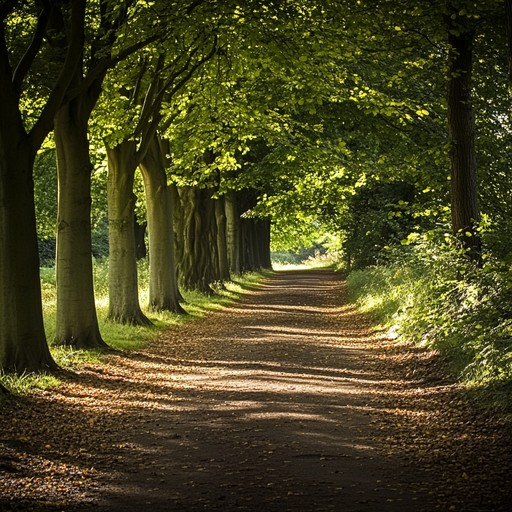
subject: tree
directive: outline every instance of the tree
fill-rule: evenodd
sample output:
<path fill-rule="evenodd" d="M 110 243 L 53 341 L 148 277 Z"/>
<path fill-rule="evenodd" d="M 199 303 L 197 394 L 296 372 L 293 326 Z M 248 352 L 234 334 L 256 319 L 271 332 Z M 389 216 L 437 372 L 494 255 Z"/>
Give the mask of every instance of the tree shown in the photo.
<path fill-rule="evenodd" d="M 175 225 L 177 233 L 177 261 L 179 281 L 185 289 L 197 290 L 207 295 L 213 295 L 211 284 L 220 279 L 217 273 L 218 265 L 217 238 L 217 227 L 215 213 L 215 201 L 213 197 L 214 192 L 211 188 L 187 186 L 177 188 L 179 201 L 176 205 L 175 217 L 178 221 Z"/>
<path fill-rule="evenodd" d="M 452 227 L 455 235 L 459 238 L 473 260 L 479 261 L 481 256 L 481 241 L 477 229 L 480 217 L 477 199 L 477 186 L 474 123 L 472 96 L 473 41 L 475 36 L 475 30 L 464 11 L 452 7 L 451 14 L 447 19 L 448 41 L 449 48 L 448 59 L 448 123 L 450 147 L 451 175 Z"/>
<path fill-rule="evenodd" d="M 54 369 L 56 365 L 49 352 L 43 326 L 33 182 L 32 176 L 35 156 L 52 127 L 54 115 L 60 107 L 68 91 L 82 52 L 86 0 L 77 0 L 66 6 L 58 2 L 42 2 L 42 8 L 37 12 L 38 2 L 31 2 L 21 8 L 15 0 L 9 0 L 0 4 L 0 121 L 0 368 L 5 371 L 23 372 Z M 67 19 L 66 32 L 53 32 L 57 36 L 62 37 L 65 43 L 61 48 L 57 77 L 52 86 L 50 77 L 46 75 L 48 90 L 41 109 L 29 116 L 30 124 L 24 124 L 27 102 L 26 93 L 31 72 L 37 64 L 37 57 L 44 45 L 46 31 L 56 18 Z M 22 20 L 32 20 L 22 38 L 10 38 Z"/>
<path fill-rule="evenodd" d="M 228 249 L 227 228 L 226 205 L 226 199 L 224 195 L 215 198 L 215 214 L 217 229 L 217 242 L 218 264 L 219 265 L 218 272 L 219 281 L 229 281 L 231 278 L 229 268 Z"/>
<path fill-rule="evenodd" d="M 154 148 L 156 133 L 161 123 L 171 122 L 173 117 L 163 105 L 164 101 L 170 107 L 175 96 L 187 83 L 198 69 L 214 55 L 216 47 L 216 39 L 213 33 L 203 33 L 201 24 L 190 27 L 186 34 L 176 33 L 177 44 L 160 47 L 158 56 L 149 54 L 149 62 L 141 61 L 136 79 L 137 86 L 130 91 L 125 91 L 126 111 L 132 107 L 133 116 L 130 123 L 105 138 L 109 165 L 109 202 L 110 250 L 109 278 L 110 284 L 109 319 L 123 323 L 142 324 L 150 322 L 140 309 L 138 297 L 134 234 L 131 228 L 134 213 L 133 182 L 136 169 L 144 160 L 150 147 Z M 148 163 L 157 162 L 154 158 L 144 162 L 146 190 L 152 193 Z M 155 214 L 160 205 L 152 204 L 147 208 L 152 215 L 152 221 L 156 220 Z M 177 305 L 177 286 L 168 290 L 174 292 L 173 302 Z M 156 227 L 153 223 L 151 229 L 155 243 Z M 149 261 L 156 272 L 158 263 Z M 155 194 L 149 194 L 146 199 L 155 200 Z"/>
<path fill-rule="evenodd" d="M 73 90 L 66 102 L 55 116 L 54 129 L 57 152 L 59 183 L 59 200 L 57 246 L 57 312 L 56 343 L 88 348 L 107 347 L 99 331 L 95 306 L 92 269 L 91 234 L 91 177 L 92 167 L 89 150 L 88 131 L 89 120 L 99 98 L 107 72 L 117 64 L 159 37 L 157 28 L 148 32 L 148 10 L 129 0 L 120 3 L 102 0 L 88 12 L 89 19 L 96 28 L 87 33 L 92 35 L 88 41 L 88 51 L 80 54 L 72 79 Z"/>

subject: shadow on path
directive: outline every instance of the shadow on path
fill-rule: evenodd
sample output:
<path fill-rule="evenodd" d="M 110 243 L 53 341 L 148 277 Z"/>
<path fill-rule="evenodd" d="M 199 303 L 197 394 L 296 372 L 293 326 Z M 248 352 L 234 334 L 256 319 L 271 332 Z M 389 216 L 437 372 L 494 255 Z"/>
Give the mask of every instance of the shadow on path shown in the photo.
<path fill-rule="evenodd" d="M 89 505 L 100 511 L 325 511 L 332 510 L 345 512 L 458 510 L 463 511 L 510 511 L 510 467 L 505 466 L 492 474 L 481 474 L 482 458 L 497 456 L 489 445 L 491 438 L 498 451 L 501 441 L 457 408 L 460 403 L 457 386 L 428 375 L 431 355 L 409 347 L 401 348 L 371 332 L 366 320 L 344 301 L 344 283 L 334 272 L 322 271 L 276 273 L 234 305 L 168 332 L 145 352 L 111 356 L 109 366 L 84 369 L 53 393 L 27 400 L 25 413 L 18 410 L 16 419 L 24 433 L 36 412 L 44 429 L 31 426 L 32 438 L 19 441 L 12 432 L 3 438 L 4 446 L 12 450 L 11 470 L 3 468 L 11 481 L 27 478 L 15 461 L 16 450 L 28 450 L 32 458 L 45 460 L 56 471 L 77 473 L 66 478 L 75 488 L 59 506 L 57 490 L 30 502 L 20 493 L 10 510 L 21 510 L 27 503 L 37 510 L 78 510 Z M 54 417 L 71 426 L 65 436 L 60 425 L 51 426 Z M 34 485 L 44 485 L 44 475 Z M 472 462 L 476 449 L 480 460 Z"/>

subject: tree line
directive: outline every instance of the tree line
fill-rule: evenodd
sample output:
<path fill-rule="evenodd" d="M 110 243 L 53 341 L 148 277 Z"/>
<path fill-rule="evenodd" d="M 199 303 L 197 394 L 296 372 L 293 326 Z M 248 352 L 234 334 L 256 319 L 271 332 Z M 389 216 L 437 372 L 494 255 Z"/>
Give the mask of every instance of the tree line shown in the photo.
<path fill-rule="evenodd" d="M 109 319 L 130 324 L 149 323 L 139 304 L 134 227 L 135 208 L 142 197 L 149 239 L 150 309 L 182 312 L 180 286 L 210 293 L 213 282 L 228 280 L 231 274 L 270 266 L 271 229 L 273 244 L 293 245 L 303 231 L 336 233 L 347 268 L 372 264 L 382 258 L 384 248 L 435 228 L 450 230 L 469 260 L 480 266 L 487 246 L 505 260 L 510 250 L 501 235 L 508 227 L 510 105 L 507 63 L 510 59 L 510 2 L 420 1 L 405 4 L 389 1 L 241 1 L 57 0 L 1 1 L 0 8 L 0 369 L 17 372 L 55 369 L 44 331 L 40 287 L 34 163 L 45 147 L 56 154 L 58 187 L 56 231 L 57 319 L 55 343 L 82 348 L 105 347 L 96 318 L 92 272 L 92 172 L 103 165 L 107 168 L 107 205 L 109 248 Z M 482 218 L 493 228 L 483 237 Z M 143 192 L 133 193 L 141 175 Z"/>

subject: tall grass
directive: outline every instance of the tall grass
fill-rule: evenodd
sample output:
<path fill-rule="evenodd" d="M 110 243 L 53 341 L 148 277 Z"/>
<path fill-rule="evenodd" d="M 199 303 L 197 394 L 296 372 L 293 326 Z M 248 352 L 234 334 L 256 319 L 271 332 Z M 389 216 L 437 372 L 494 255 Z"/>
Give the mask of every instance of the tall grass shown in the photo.
<path fill-rule="evenodd" d="M 447 356 L 460 378 L 470 385 L 476 387 L 510 385 L 512 381 L 512 276 L 509 267 L 488 257 L 483 268 L 476 267 L 465 256 L 454 250 L 453 245 L 423 241 L 412 247 L 406 247 L 395 255 L 391 263 L 353 272 L 348 277 L 349 296 L 364 310 L 371 314 L 381 326 L 389 329 L 401 338 L 432 348 Z"/>
<path fill-rule="evenodd" d="M 102 336 L 110 347 L 120 350 L 130 350 L 142 348 L 157 337 L 164 330 L 184 322 L 189 322 L 209 312 L 220 308 L 236 300 L 246 290 L 256 286 L 262 277 L 263 273 L 249 273 L 242 275 L 233 276 L 232 281 L 214 287 L 216 292 L 212 298 L 193 291 L 182 291 L 185 301 L 183 306 L 188 315 L 180 315 L 168 312 L 159 312 L 149 311 L 147 307 L 149 294 L 149 269 L 146 260 L 141 260 L 138 265 L 138 274 L 141 308 L 154 324 L 150 326 L 132 326 L 113 323 L 107 319 L 108 309 L 108 260 L 94 262 L 93 268 L 96 305 L 99 326 Z M 88 362 L 100 362 L 103 354 L 99 351 L 80 350 L 69 347 L 62 347 L 54 345 L 56 318 L 56 280 L 54 267 L 43 267 L 41 271 L 41 285 L 45 331 L 52 354 L 58 365 L 63 368 L 69 368 Z M 15 393 L 25 393 L 32 390 L 43 389 L 58 385 L 58 377 L 47 375 L 28 374 L 20 376 L 0 374 L 0 382 L 8 389 Z"/>

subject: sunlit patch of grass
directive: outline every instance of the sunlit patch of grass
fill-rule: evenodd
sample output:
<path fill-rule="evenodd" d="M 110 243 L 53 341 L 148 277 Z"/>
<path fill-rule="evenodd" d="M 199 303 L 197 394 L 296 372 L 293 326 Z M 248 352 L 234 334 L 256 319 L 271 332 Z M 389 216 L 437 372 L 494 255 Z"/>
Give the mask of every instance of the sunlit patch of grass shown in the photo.
<path fill-rule="evenodd" d="M 347 281 L 348 287 L 349 298 L 352 302 L 356 302 L 360 310 L 371 315 L 375 321 L 379 322 L 383 326 L 391 327 L 394 322 L 394 317 L 399 309 L 407 303 L 407 290 L 411 289 L 412 282 L 413 280 L 409 274 L 403 272 L 399 273 L 393 268 L 383 266 L 361 271 L 355 271 L 349 274 Z"/>
<path fill-rule="evenodd" d="M 392 328 L 399 339 L 414 342 L 420 346 L 433 348 L 443 356 L 446 368 L 463 383 L 473 396 L 484 397 L 482 402 L 499 404 L 504 409 L 512 409 L 512 320 L 502 312 L 510 310 L 509 268 L 502 269 L 499 265 L 480 268 L 471 265 L 470 260 L 463 258 L 456 252 L 427 245 L 418 247 L 384 266 L 373 267 L 351 273 L 347 280 L 350 299 L 384 328 Z"/>
<path fill-rule="evenodd" d="M 258 283 L 266 276 L 271 275 L 272 271 L 253 272 L 232 276 L 232 281 L 212 286 L 215 292 L 214 296 L 207 296 L 196 291 L 182 291 L 185 301 L 183 306 L 187 314 L 183 315 L 167 312 L 148 311 L 145 306 L 148 302 L 148 267 L 146 262 L 139 263 L 140 302 L 145 313 L 154 325 L 147 326 L 136 326 L 116 324 L 107 320 L 108 308 L 108 262 L 94 262 L 94 278 L 98 321 L 101 335 L 110 347 L 116 350 L 138 350 L 157 338 L 162 331 L 183 323 L 192 321 L 209 313 L 220 309 L 238 300 L 243 293 L 257 288 Z M 56 346 L 52 342 L 55 337 L 56 313 L 56 289 L 55 268 L 41 268 L 41 283 L 45 331 L 52 355 L 59 367 L 63 369 L 75 368 L 85 364 L 101 364 L 104 352 L 97 350 L 84 350 L 71 347 Z M 0 383 L 14 394 L 25 394 L 31 391 L 52 388 L 61 384 L 58 376 L 46 374 L 36 374 L 28 373 L 20 376 L 0 373 Z"/>
<path fill-rule="evenodd" d="M 63 346 L 52 346 L 50 347 L 53 358 L 60 368 L 69 368 L 77 366 L 84 363 L 97 363 L 101 358 L 102 352 L 97 350 L 91 350 L 77 349 L 73 347 Z"/>
<path fill-rule="evenodd" d="M 34 390 L 42 390 L 52 388 L 57 386 L 60 384 L 60 380 L 53 375 L 42 373 L 27 373 L 20 375 L 5 373 L 0 373 L 0 383 L 13 394 L 26 394 Z"/>
<path fill-rule="evenodd" d="M 185 300 L 183 307 L 187 314 L 183 315 L 162 311 L 163 312 L 149 311 L 146 306 L 149 300 L 149 269 L 146 261 L 142 260 L 139 264 L 139 301 L 144 312 L 154 324 L 149 326 L 136 326 L 116 324 L 107 319 L 108 309 L 108 261 L 96 261 L 93 266 L 97 313 L 99 326 L 102 337 L 110 347 L 120 350 L 132 350 L 142 348 L 157 337 L 162 330 L 193 320 L 209 312 L 217 310 L 237 300 L 241 294 L 255 288 L 265 275 L 270 275 L 271 271 L 256 272 L 234 275 L 231 281 L 213 286 L 215 292 L 214 296 L 207 296 L 196 291 L 182 291 Z M 76 350 L 71 348 L 53 346 L 52 342 L 55 336 L 56 314 L 56 291 L 55 268 L 41 268 L 41 285 L 42 289 L 45 331 L 51 346 L 51 351 L 59 366 L 64 368 L 78 364 L 83 361 L 101 360 L 101 352 Z"/>
<path fill-rule="evenodd" d="M 184 317 L 184 321 L 200 317 L 210 312 L 218 310 L 231 304 L 240 298 L 242 294 L 247 292 L 256 288 L 261 279 L 271 272 L 267 272 L 250 273 L 234 276 L 231 281 L 223 283 L 218 283 L 213 285 L 214 295 L 208 296 L 193 290 L 186 290 L 182 292 L 185 300 L 183 306 L 187 313 L 188 318 Z"/>
<path fill-rule="evenodd" d="M 172 324 L 171 319 L 167 322 L 163 322 L 157 318 L 153 318 L 149 313 L 149 317 L 155 324 L 147 326 L 139 326 L 120 324 L 112 322 L 107 319 L 107 310 L 102 308 L 98 312 L 98 319 L 100 331 L 105 342 L 111 347 L 118 350 L 134 350 L 142 348 L 149 342 L 156 338 L 159 332 Z"/>

